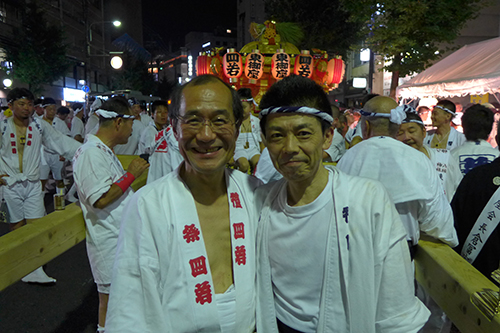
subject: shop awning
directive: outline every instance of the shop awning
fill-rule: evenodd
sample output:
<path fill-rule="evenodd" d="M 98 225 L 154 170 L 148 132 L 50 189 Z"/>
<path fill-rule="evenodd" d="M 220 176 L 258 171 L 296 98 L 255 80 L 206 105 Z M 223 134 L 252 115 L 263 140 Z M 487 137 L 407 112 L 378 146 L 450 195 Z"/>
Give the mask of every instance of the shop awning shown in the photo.
<path fill-rule="evenodd" d="M 448 97 L 471 95 L 482 95 L 488 93 L 494 94 L 500 91 L 500 37 L 468 45 L 466 45 L 435 64 L 397 88 L 397 95 L 403 98 Z"/>

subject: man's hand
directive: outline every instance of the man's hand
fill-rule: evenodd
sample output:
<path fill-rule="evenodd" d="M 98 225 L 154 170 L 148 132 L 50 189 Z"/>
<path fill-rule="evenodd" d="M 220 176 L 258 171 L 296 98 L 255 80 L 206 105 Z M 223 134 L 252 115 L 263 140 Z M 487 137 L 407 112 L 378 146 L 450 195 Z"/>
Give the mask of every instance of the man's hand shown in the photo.
<path fill-rule="evenodd" d="M 5 179 L 2 178 L 6 177 L 10 177 L 6 174 L 2 174 L 1 176 L 0 174 L 0 186 L 5 185 L 7 185 L 7 183 Z"/>
<path fill-rule="evenodd" d="M 138 157 L 131 161 L 130 165 L 128 167 L 127 172 L 129 172 L 136 178 L 137 178 L 142 175 L 142 173 L 151 165 L 142 158 Z"/>

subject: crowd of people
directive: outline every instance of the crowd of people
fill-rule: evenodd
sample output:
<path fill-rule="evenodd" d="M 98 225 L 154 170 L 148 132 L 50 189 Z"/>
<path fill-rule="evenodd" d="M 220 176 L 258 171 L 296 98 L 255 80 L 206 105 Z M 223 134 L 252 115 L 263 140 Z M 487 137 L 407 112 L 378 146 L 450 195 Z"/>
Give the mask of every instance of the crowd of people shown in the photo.
<path fill-rule="evenodd" d="M 12 88 L 7 98 L 12 115 L 0 121 L 0 186 L 10 214 L 11 231 L 44 216 L 43 196 L 50 173 L 58 188 L 70 187 L 64 178 L 73 177 L 67 199 L 79 200 L 86 225 L 87 253 L 99 296 L 98 332 L 337 332 L 450 332 L 450 322 L 421 286 L 415 283 L 413 263 L 421 233 L 452 247 L 486 276 L 499 267 L 500 253 L 500 184 L 499 151 L 488 142 L 495 115 L 489 106 L 473 105 L 465 110 L 462 117 L 463 135 L 450 124 L 457 115 L 455 103 L 443 99 L 425 113 L 431 112 L 432 131 L 414 108 L 384 96 L 369 95 L 358 113 L 346 112 L 331 104 L 322 88 L 309 79 L 293 75 L 273 84 L 257 104 L 250 89 L 236 90 L 215 76 L 202 75 L 174 90 L 170 101 L 154 101 L 149 115 L 134 98 L 114 97 L 104 101 L 96 99 L 88 109 L 81 103 L 57 108 L 54 98 L 35 99 L 28 89 Z M 22 279 L 26 282 L 56 283 L 40 268 Z M 135 194 L 130 185 L 148 169 L 147 185 Z M 125 170 L 117 158 L 120 154 L 137 155 Z"/>

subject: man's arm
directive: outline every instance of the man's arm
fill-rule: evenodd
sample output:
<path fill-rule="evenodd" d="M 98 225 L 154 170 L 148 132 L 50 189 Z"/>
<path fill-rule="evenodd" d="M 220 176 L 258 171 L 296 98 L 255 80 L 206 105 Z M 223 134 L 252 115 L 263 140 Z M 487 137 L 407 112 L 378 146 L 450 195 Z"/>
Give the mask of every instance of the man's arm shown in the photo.
<path fill-rule="evenodd" d="M 75 152 L 81 145 L 81 143 L 69 137 L 54 129 L 51 125 L 44 121 L 40 122 L 42 129 L 42 141 L 43 145 L 50 149 L 54 151 L 61 156 L 67 159 L 71 160 L 73 157 Z"/>
<path fill-rule="evenodd" d="M 93 205 L 96 208 L 102 209 L 109 205 L 121 197 L 126 190 L 136 178 L 140 176 L 150 165 L 142 158 L 138 157 L 133 160 L 130 164 L 125 175 L 116 182 L 111 185 L 110 189 L 99 198 Z M 134 179 L 128 179 L 131 175 Z M 120 185 L 121 181 L 125 184 Z"/>

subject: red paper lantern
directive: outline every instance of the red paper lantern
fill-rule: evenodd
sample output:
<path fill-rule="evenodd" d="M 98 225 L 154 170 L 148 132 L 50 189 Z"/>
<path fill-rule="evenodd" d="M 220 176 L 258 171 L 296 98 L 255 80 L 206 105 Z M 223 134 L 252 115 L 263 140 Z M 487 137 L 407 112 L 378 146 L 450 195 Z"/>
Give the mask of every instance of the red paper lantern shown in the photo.
<path fill-rule="evenodd" d="M 341 59 L 335 58 L 336 59 L 331 59 L 328 64 L 328 76 L 327 83 L 330 84 L 338 84 L 342 82 L 345 70 L 345 65 L 343 61 Z"/>
<path fill-rule="evenodd" d="M 254 84 L 262 77 L 264 69 L 264 65 L 265 57 L 261 54 L 260 54 L 258 50 L 253 50 L 253 52 L 247 55 L 246 59 L 245 72 L 245 76 L 249 79 L 250 83 Z"/>
<path fill-rule="evenodd" d="M 241 56 L 237 51 L 236 53 L 234 48 L 230 48 L 223 58 L 224 74 L 229 78 L 230 82 L 236 82 L 243 72 L 242 67 L 242 61 Z"/>
<path fill-rule="evenodd" d="M 290 56 L 286 53 L 285 53 L 283 49 L 278 49 L 276 53 L 273 55 L 272 60 L 271 68 L 272 76 L 277 80 L 279 80 L 290 75 Z"/>
<path fill-rule="evenodd" d="M 299 75 L 309 78 L 312 76 L 314 62 L 312 56 L 310 55 L 308 50 L 302 50 L 300 55 L 297 56 L 295 62 L 294 74 Z"/>
<path fill-rule="evenodd" d="M 200 54 L 197 58 L 196 63 L 196 67 L 197 75 L 212 74 L 210 69 L 211 57 L 207 55 L 203 54 Z"/>

